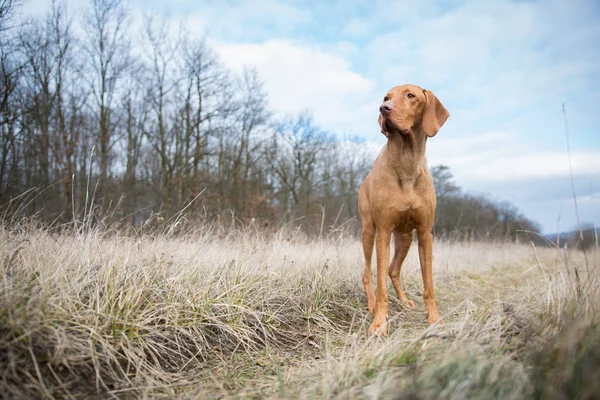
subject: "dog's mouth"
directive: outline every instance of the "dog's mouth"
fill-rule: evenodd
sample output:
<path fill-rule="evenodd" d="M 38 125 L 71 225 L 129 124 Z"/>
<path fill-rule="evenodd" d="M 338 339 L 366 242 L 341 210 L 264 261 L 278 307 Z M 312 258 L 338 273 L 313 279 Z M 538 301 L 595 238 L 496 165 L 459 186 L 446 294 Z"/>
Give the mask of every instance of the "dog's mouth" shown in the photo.
<path fill-rule="evenodd" d="M 388 133 L 391 134 L 395 132 L 397 132 L 405 135 L 409 133 L 409 130 L 403 129 L 397 126 L 397 124 L 388 117 L 382 114 L 382 122 L 383 130 Z"/>

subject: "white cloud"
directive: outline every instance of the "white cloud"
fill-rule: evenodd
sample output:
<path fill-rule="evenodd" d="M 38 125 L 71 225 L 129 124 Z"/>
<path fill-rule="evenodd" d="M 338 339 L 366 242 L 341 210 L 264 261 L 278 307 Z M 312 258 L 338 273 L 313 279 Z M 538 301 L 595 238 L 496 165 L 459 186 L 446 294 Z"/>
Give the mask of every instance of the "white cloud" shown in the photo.
<path fill-rule="evenodd" d="M 270 40 L 259 44 L 217 43 L 216 48 L 224 64 L 235 71 L 240 72 L 244 66 L 255 66 L 265 81 L 271 106 L 278 111 L 286 113 L 294 113 L 304 109 L 312 109 L 316 121 L 327 129 L 339 133 L 364 129 L 371 129 L 375 128 L 378 104 L 369 100 L 369 93 L 372 88 L 372 81 L 351 70 L 347 61 L 340 55 L 323 51 L 316 47 L 310 47 L 283 40 Z M 357 126 L 358 120 L 364 123 Z"/>
<path fill-rule="evenodd" d="M 469 138 L 451 139 L 436 137 L 428 141 L 428 160 L 430 165 L 445 164 L 450 166 L 461 184 L 472 185 L 482 182 L 508 182 L 569 176 L 569 157 L 566 151 L 551 151 L 529 147 L 520 142 L 518 137 L 511 133 L 506 132 L 477 134 Z M 570 159 L 573 175 L 600 174 L 600 158 L 596 152 L 579 150 L 571 153 Z"/>

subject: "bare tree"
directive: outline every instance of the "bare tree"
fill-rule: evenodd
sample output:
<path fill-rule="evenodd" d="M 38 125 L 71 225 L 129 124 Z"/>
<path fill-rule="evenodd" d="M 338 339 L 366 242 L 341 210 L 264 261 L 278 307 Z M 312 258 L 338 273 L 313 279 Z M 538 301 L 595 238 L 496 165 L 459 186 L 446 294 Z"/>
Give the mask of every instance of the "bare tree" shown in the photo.
<path fill-rule="evenodd" d="M 205 187 L 210 186 L 211 190 L 207 192 L 205 197 L 207 201 L 218 213 L 225 197 L 224 184 L 228 171 L 226 161 L 226 147 L 227 137 L 232 127 L 230 119 L 237 107 L 237 103 L 228 73 L 225 68 L 221 66 L 216 55 L 206 44 L 204 39 L 198 40 L 186 40 L 183 44 L 186 71 L 185 86 L 185 96 L 183 100 L 183 117 L 185 129 L 184 146 L 184 152 L 186 161 L 184 174 L 187 178 L 187 184 L 190 197 L 194 196 Z"/>
<path fill-rule="evenodd" d="M 139 101 L 132 89 L 127 95 L 124 102 L 126 121 L 126 168 L 123 180 L 127 189 L 135 192 L 137 172 L 137 168 L 139 163 L 142 140 L 144 121 L 148 111 L 144 103 Z"/>
<path fill-rule="evenodd" d="M 166 20 L 158 20 L 152 17 L 147 17 L 144 22 L 144 32 L 148 65 L 147 87 L 146 91 L 152 114 L 152 126 L 145 132 L 150 143 L 160 160 L 160 170 L 156 172 L 158 180 L 154 183 L 154 188 L 160 197 L 163 205 L 166 209 L 176 208 L 178 204 L 175 187 L 175 174 L 181 163 L 181 127 L 173 123 L 176 116 L 176 107 L 174 103 L 174 94 L 177 90 L 180 79 L 180 66 L 177 58 L 180 52 L 180 38 L 173 38 L 170 32 L 170 23 Z"/>
<path fill-rule="evenodd" d="M 113 117 L 113 108 L 115 104 L 119 85 L 127 73 L 130 62 L 130 44 L 127 33 L 128 11 L 121 0 L 91 0 L 91 8 L 85 15 L 83 20 L 87 40 L 84 47 L 88 56 L 90 86 L 95 102 L 95 113 L 97 117 L 97 139 L 100 164 L 100 188 L 101 198 L 105 207 L 108 193 L 108 178 L 110 166 L 110 153 L 115 137 L 116 122 Z"/>
<path fill-rule="evenodd" d="M 366 155 L 363 147 L 365 141 L 352 137 L 344 141 L 335 145 L 335 155 L 332 157 L 334 169 L 330 187 L 336 189 L 331 194 L 332 198 L 328 202 L 335 213 L 334 219 L 331 223 L 340 222 L 344 222 L 353 217 L 358 216 L 358 188 L 371 168 L 372 160 Z"/>
<path fill-rule="evenodd" d="M 23 64 L 21 124 L 20 131 L 24 134 L 21 140 L 23 161 L 28 166 L 24 169 L 25 187 L 35 186 L 43 190 L 43 195 L 36 196 L 36 202 L 32 205 L 42 204 L 47 212 L 60 214 L 65 208 L 69 208 L 75 186 L 72 178 L 76 172 L 76 164 L 78 137 L 81 127 L 77 121 L 81 119 L 81 110 L 85 97 L 77 82 L 78 68 L 74 66 L 73 47 L 73 36 L 71 32 L 71 23 L 63 3 L 57 0 L 52 2 L 51 8 L 44 18 L 30 21 L 19 30 L 19 45 Z"/>
<path fill-rule="evenodd" d="M 332 141 L 331 136 L 317 126 L 308 114 L 302 113 L 296 119 L 285 121 L 280 124 L 278 131 L 269 149 L 271 166 L 277 177 L 278 198 L 287 218 L 295 218 L 301 216 L 306 216 L 310 214 L 313 197 L 316 190 L 321 184 L 318 166 L 330 163 L 327 158 L 328 144 Z"/>
<path fill-rule="evenodd" d="M 16 160 L 18 150 L 16 141 L 19 134 L 16 124 L 20 114 L 20 98 L 17 94 L 22 68 L 22 63 L 18 56 L 19 48 L 11 21 L 14 13 L 20 2 L 9 0 L 0 0 L 0 198 L 9 191 L 9 166 L 12 160 Z"/>
<path fill-rule="evenodd" d="M 267 135 L 265 129 L 270 116 L 267 107 L 267 99 L 265 91 L 256 71 L 252 69 L 246 69 L 239 85 L 239 99 L 236 104 L 236 123 L 228 136 L 230 140 L 231 162 L 231 188 L 227 196 L 231 202 L 231 208 L 239 214 L 244 216 L 246 206 L 252 205 L 256 207 L 255 201 L 249 198 L 251 192 L 258 182 L 252 182 L 251 172 L 254 166 L 261 158 L 260 148 Z M 255 189 L 255 195 L 259 195 L 260 190 Z"/>
<path fill-rule="evenodd" d="M 56 65 L 54 70 L 55 94 L 54 120 L 55 130 L 55 139 L 53 145 L 55 149 L 60 176 L 63 186 L 63 192 L 65 200 L 68 204 L 74 196 L 73 189 L 73 177 L 76 172 L 76 151 L 75 147 L 78 141 L 79 131 L 74 125 L 81 108 L 73 107 L 70 122 L 67 103 L 69 96 L 73 96 L 73 92 L 68 94 L 69 81 L 78 77 L 71 70 L 73 61 L 72 57 L 73 51 L 73 38 L 71 32 L 71 22 L 68 18 L 64 5 L 55 0 L 53 0 L 51 14 L 48 23 L 48 28 L 51 32 L 51 40 L 56 50 Z M 71 104 L 74 105 L 75 99 L 71 97 Z M 78 89 L 73 88 L 75 93 Z"/>
<path fill-rule="evenodd" d="M 0 34 L 4 34 L 15 27 L 12 23 L 12 18 L 16 9 L 21 6 L 22 1 L 16 0 L 0 0 Z"/>

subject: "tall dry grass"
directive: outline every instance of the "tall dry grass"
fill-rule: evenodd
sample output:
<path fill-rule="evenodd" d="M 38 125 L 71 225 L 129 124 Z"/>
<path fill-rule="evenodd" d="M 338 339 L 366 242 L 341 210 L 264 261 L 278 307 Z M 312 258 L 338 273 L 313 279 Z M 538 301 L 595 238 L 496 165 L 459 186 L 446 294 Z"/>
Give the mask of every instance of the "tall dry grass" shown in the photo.
<path fill-rule="evenodd" d="M 406 309 L 390 291 L 390 336 L 384 339 L 366 335 L 370 321 L 361 284 L 362 250 L 358 240 L 342 232 L 312 241 L 293 231 L 261 232 L 250 225 L 244 231 L 204 225 L 188 235 L 172 235 L 169 226 L 158 233 L 130 237 L 115 231 L 80 227 L 72 232 L 56 234 L 46 229 L 23 226 L 0 228 L 0 258 L 2 265 L 0 287 L 0 392 L 7 398 L 267 398 L 496 398 L 594 398 L 600 391 L 600 336 L 598 326 L 598 251 L 586 270 L 581 254 L 512 243 L 434 242 L 434 285 L 446 326 L 426 326 L 417 251 L 412 248 L 401 274 L 407 294 L 418 304 L 415 310 Z M 574 285 L 573 266 L 578 266 L 585 289 L 579 295 Z"/>

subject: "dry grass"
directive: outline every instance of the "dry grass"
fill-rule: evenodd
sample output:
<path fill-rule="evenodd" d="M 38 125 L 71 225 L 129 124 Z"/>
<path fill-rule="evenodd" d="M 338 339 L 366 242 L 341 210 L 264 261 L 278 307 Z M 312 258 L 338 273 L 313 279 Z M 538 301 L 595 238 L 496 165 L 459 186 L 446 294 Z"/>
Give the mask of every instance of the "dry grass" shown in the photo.
<path fill-rule="evenodd" d="M 225 232 L 206 228 L 188 236 L 150 235 L 134 239 L 98 230 L 58 235 L 39 229 L 0 229 L 0 392 L 8 398 L 265 398 L 380 398 L 384 399 L 539 398 L 592 398 L 600 393 L 600 356 L 598 251 L 591 256 L 587 267 L 578 253 L 533 248 L 527 244 L 434 243 L 434 282 L 440 309 L 447 325 L 427 328 L 422 299 L 422 286 L 416 249 L 411 250 L 401 276 L 407 293 L 417 304 L 415 311 L 404 308 L 390 291 L 390 336 L 384 339 L 366 336 L 370 321 L 361 284 L 362 254 L 358 240 L 342 234 L 313 242 L 284 230 L 267 236 L 254 230 Z M 570 270 L 579 267 L 584 290 L 578 295 Z"/>

